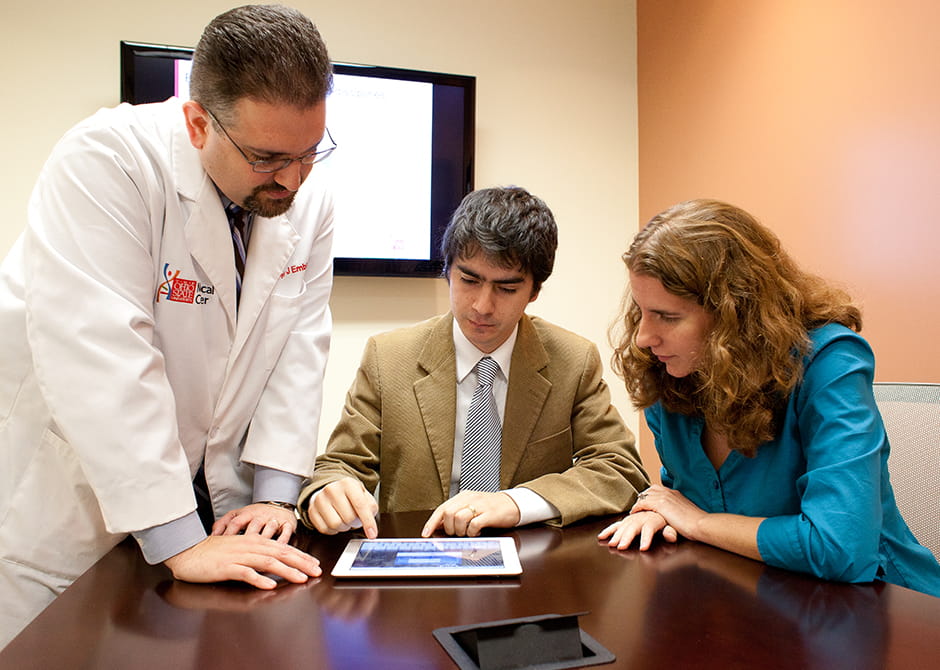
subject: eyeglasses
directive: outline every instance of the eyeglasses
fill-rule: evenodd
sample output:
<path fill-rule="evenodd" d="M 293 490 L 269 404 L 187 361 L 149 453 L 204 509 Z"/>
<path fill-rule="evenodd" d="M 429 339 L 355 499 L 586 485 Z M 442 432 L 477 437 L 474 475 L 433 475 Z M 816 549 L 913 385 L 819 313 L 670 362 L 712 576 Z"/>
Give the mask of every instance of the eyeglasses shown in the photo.
<path fill-rule="evenodd" d="M 246 153 L 231 137 L 225 128 L 208 108 L 203 107 L 210 117 L 226 137 L 239 152 L 256 173 L 273 173 L 284 169 L 297 160 L 304 165 L 312 165 L 325 159 L 335 150 L 337 146 L 330 133 L 329 128 L 325 129 L 325 137 L 320 140 L 315 151 L 296 158 L 276 158 L 256 160 L 251 160 Z"/>

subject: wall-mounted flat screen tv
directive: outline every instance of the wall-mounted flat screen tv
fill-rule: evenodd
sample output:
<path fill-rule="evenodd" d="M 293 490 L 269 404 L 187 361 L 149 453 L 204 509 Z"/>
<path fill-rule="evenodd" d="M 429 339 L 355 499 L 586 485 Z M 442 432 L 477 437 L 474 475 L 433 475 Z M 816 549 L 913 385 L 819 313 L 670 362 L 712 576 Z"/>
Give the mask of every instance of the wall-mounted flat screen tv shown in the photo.
<path fill-rule="evenodd" d="M 433 277 L 441 274 L 443 263 L 439 246 L 448 221 L 463 197 L 473 189 L 475 104 L 475 78 L 471 76 L 379 66 L 334 63 L 334 87 L 327 104 L 327 124 L 338 148 L 326 161 L 316 164 L 314 178 L 329 179 L 335 195 L 334 273 L 341 275 Z M 121 41 L 121 101 L 136 104 L 161 101 L 172 96 L 188 98 L 192 48 Z"/>

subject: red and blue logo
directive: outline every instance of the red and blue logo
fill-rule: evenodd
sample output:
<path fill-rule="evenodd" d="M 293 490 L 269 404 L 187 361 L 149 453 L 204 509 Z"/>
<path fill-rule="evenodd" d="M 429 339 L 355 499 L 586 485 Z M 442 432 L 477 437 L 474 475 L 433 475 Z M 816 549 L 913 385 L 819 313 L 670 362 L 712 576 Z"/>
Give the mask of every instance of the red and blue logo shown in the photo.
<path fill-rule="evenodd" d="M 179 278 L 180 270 L 172 271 L 169 263 L 165 263 L 163 271 L 164 281 L 157 287 L 156 302 L 160 302 L 161 298 L 167 301 L 195 304 L 207 304 L 210 300 L 215 291 L 213 286 L 200 283 L 194 280 Z"/>

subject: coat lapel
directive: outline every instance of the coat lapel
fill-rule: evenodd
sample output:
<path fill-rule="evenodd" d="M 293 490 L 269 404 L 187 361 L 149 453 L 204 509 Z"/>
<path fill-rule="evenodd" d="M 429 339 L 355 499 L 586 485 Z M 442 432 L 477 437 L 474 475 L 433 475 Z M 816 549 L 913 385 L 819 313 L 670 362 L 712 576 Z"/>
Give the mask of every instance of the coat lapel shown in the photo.
<path fill-rule="evenodd" d="M 270 219 L 256 217 L 252 226 L 241 296 L 238 309 L 238 320 L 233 351 L 234 356 L 240 350 L 289 262 L 300 237 L 285 215 Z M 232 270 L 234 274 L 234 259 Z"/>
<path fill-rule="evenodd" d="M 185 227 L 185 234 L 192 258 L 199 265 L 214 288 L 216 294 L 224 309 L 230 334 L 235 334 L 236 314 L 236 293 L 232 241 L 227 218 L 221 206 L 219 195 L 211 181 L 206 177 L 204 184 L 195 202 L 192 213 Z"/>
<path fill-rule="evenodd" d="M 438 470 L 443 498 L 448 498 L 454 451 L 456 402 L 456 361 L 452 331 L 452 316 L 442 317 L 434 328 L 417 361 L 427 375 L 417 379 L 413 386 L 416 399 L 433 457 Z"/>
<path fill-rule="evenodd" d="M 184 228 L 186 240 L 192 259 L 201 269 L 212 286 L 225 312 L 230 336 L 235 333 L 236 315 L 236 293 L 234 271 L 234 259 L 228 221 L 223 209 L 217 189 L 202 167 L 198 151 L 191 146 L 184 123 L 180 123 L 172 138 L 172 159 L 178 194 L 182 200 L 192 201 L 192 209 Z"/>
<path fill-rule="evenodd" d="M 513 350 L 502 433 L 501 487 L 506 488 L 510 486 L 538 420 L 552 385 L 540 372 L 549 362 L 549 358 L 528 316 L 524 314 L 520 322 L 516 343 Z"/>

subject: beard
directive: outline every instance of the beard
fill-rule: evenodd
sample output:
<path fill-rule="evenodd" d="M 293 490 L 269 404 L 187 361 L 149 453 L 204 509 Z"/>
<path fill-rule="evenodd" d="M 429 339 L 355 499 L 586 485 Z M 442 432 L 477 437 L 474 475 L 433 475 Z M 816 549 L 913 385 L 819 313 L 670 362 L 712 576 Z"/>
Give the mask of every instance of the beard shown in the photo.
<path fill-rule="evenodd" d="M 269 199 L 260 197 L 263 192 L 267 190 L 283 190 L 279 187 L 273 189 L 269 186 L 263 185 L 255 188 L 250 195 L 245 198 L 243 206 L 246 210 L 250 211 L 261 217 L 269 218 L 281 215 L 285 213 L 289 210 L 293 203 L 296 192 L 287 197 L 276 199 Z"/>

